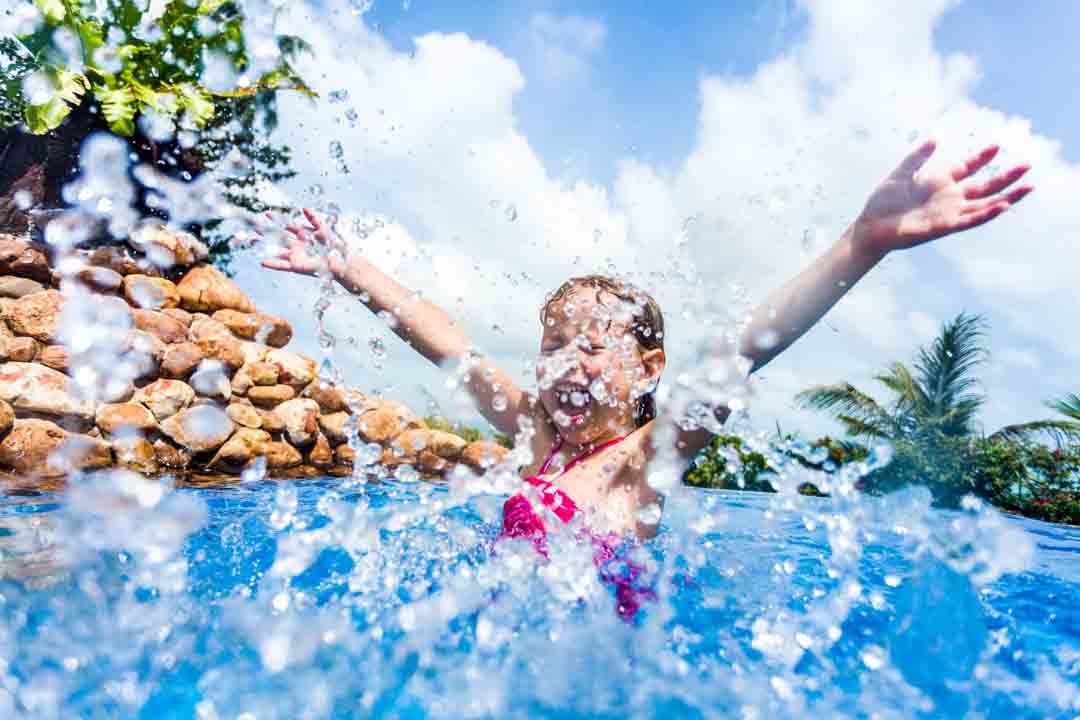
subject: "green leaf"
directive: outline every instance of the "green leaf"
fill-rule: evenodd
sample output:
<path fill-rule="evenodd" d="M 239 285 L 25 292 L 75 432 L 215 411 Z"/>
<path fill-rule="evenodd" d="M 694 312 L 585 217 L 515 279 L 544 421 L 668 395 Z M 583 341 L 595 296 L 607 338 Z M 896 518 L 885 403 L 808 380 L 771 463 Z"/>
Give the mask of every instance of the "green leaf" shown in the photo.
<path fill-rule="evenodd" d="M 191 120 L 198 126 L 204 126 L 214 116 L 215 108 L 208 93 L 192 85 L 183 85 L 178 88 L 180 99 L 180 107 L 186 109 Z"/>
<path fill-rule="evenodd" d="M 103 114 L 112 130 L 118 134 L 125 136 L 130 136 L 134 134 L 134 117 L 137 109 L 135 95 L 130 87 L 125 86 L 113 89 L 101 87 L 95 90 L 95 96 L 101 105 Z"/>
<path fill-rule="evenodd" d="M 204 15 L 213 13 L 222 7 L 229 0 L 200 0 L 197 10 L 198 13 Z"/>
<path fill-rule="evenodd" d="M 43 134 L 58 127 L 63 120 L 70 112 L 72 107 L 59 98 L 55 97 L 46 103 L 35 106 L 27 106 L 25 110 L 25 121 L 31 132 L 35 134 Z"/>
<path fill-rule="evenodd" d="M 62 22 L 66 15 L 66 9 L 62 0 L 35 0 L 35 4 L 43 14 L 47 21 L 54 24 Z"/>
<path fill-rule="evenodd" d="M 70 112 L 72 108 L 78 105 L 89 84 L 87 79 L 83 75 L 62 70 L 49 71 L 50 78 L 54 84 L 54 94 L 46 103 L 28 106 L 25 111 L 25 121 L 33 134 L 42 134 L 56 128 Z"/>

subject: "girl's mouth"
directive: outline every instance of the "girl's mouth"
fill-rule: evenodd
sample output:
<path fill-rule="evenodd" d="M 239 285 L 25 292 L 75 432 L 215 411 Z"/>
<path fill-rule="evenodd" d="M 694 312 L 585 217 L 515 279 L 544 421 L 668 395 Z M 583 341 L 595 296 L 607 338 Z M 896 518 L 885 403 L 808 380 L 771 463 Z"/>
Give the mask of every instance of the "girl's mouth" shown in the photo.
<path fill-rule="evenodd" d="M 576 422 L 583 420 L 590 410 L 593 400 L 586 387 L 575 385 L 560 385 L 553 389 L 560 410 Z"/>

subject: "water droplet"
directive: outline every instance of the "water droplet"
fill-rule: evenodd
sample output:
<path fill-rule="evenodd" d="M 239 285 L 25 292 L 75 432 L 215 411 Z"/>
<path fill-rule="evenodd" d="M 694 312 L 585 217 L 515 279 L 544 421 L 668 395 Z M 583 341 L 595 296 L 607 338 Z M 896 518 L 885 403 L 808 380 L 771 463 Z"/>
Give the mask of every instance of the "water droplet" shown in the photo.
<path fill-rule="evenodd" d="M 506 218 L 509 222 L 515 222 L 518 216 L 518 212 L 516 206 L 513 204 L 508 204 L 505 210 L 505 214 Z"/>
<path fill-rule="evenodd" d="M 492 398 L 491 404 L 493 409 L 497 412 L 502 412 L 506 410 L 508 406 L 508 401 L 506 396 L 501 393 L 496 393 Z"/>

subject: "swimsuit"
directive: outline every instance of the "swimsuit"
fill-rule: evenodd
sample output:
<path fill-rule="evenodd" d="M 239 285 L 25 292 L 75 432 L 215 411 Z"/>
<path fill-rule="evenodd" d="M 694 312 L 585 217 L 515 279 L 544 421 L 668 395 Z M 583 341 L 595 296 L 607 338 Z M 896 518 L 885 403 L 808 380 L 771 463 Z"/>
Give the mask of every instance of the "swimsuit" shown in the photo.
<path fill-rule="evenodd" d="M 624 563 L 613 563 L 621 538 L 613 532 L 603 536 L 584 531 L 595 547 L 594 561 L 602 581 L 614 586 L 616 594 L 618 612 L 624 620 L 631 620 L 641 605 L 643 598 L 656 599 L 652 589 L 639 587 L 638 581 L 644 569 L 630 562 L 625 562 L 625 567 L 607 568 L 607 564 L 620 565 Z M 545 559 L 549 557 L 546 527 L 530 501 L 524 494 L 518 493 L 504 503 L 502 528 L 497 540 L 508 538 L 522 538 L 531 540 L 535 548 Z M 542 466 L 538 475 L 528 477 L 524 480 L 538 489 L 540 501 L 564 523 L 568 523 L 582 511 L 567 493 L 542 477 L 547 471 L 554 457 L 562 447 L 561 439 Z M 624 437 L 618 437 L 582 453 L 566 465 L 555 477 L 561 476 L 589 457 L 622 441 Z"/>

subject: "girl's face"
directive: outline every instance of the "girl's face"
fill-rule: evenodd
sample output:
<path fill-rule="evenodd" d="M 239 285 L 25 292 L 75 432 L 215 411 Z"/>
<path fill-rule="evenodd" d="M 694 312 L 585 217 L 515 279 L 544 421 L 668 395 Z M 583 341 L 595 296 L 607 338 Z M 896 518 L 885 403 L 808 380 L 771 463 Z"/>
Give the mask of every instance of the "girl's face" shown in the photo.
<path fill-rule="evenodd" d="M 637 310 L 636 306 L 605 291 L 581 286 L 570 291 L 547 308 L 539 357 L 536 367 L 540 399 L 564 439 L 575 444 L 599 443 L 617 435 L 627 435 L 636 427 L 635 414 L 640 395 L 653 390 L 664 365 L 664 353 L 658 349 L 642 351 L 632 329 Z"/>

